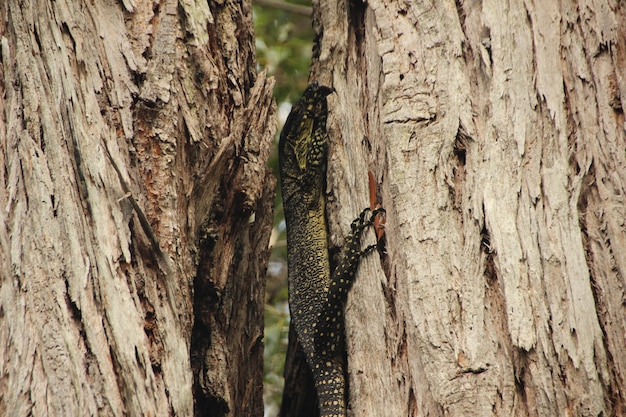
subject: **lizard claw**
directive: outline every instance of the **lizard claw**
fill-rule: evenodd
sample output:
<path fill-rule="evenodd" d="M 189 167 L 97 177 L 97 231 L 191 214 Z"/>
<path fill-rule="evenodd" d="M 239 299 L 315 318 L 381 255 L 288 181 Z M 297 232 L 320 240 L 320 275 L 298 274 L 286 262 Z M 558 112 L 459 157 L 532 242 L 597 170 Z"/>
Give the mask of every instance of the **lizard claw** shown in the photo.
<path fill-rule="evenodd" d="M 386 214 L 386 209 L 379 207 L 373 210 L 369 207 L 365 207 L 361 212 L 358 218 L 357 218 L 352 222 L 351 227 L 352 230 L 359 228 L 362 230 L 371 225 L 374 224 L 377 217 Z M 366 217 L 368 213 L 372 214 L 367 218 Z"/>
<path fill-rule="evenodd" d="M 377 208 L 371 211 L 372 213 L 371 217 L 370 218 L 370 223 L 374 223 L 376 218 L 379 217 L 380 217 L 384 218 L 386 214 L 386 210 L 384 208 L 380 207 Z"/>

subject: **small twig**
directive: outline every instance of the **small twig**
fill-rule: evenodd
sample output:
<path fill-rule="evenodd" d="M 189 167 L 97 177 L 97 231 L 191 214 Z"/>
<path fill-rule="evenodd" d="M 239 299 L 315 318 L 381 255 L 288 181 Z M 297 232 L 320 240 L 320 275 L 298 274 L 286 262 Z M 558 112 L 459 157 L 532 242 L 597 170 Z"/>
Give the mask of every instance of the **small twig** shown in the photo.
<path fill-rule="evenodd" d="M 298 5 L 276 0 L 254 0 L 254 3 L 260 6 L 270 7 L 282 10 L 296 14 L 298 14 L 311 17 L 312 13 L 312 8 L 307 6 Z"/>
<path fill-rule="evenodd" d="M 156 236 L 145 214 L 132 195 L 130 188 L 123 177 L 121 171 L 112 157 L 106 144 L 105 144 L 104 148 L 107 156 L 117 174 L 119 180 L 125 194 L 119 201 L 127 197 L 137 215 L 142 228 L 149 240 L 154 251 L 157 256 L 164 264 L 164 271 L 168 277 L 173 273 L 168 260 L 161 249 Z"/>
<path fill-rule="evenodd" d="M 375 210 L 382 208 L 382 206 L 378 200 L 378 190 L 376 181 L 374 175 L 372 171 L 368 171 L 369 196 L 370 200 L 370 210 L 374 211 Z M 373 222 L 375 233 L 376 231 L 377 242 L 381 242 L 385 234 L 384 226 L 386 221 L 386 217 L 384 211 L 376 215 Z"/>

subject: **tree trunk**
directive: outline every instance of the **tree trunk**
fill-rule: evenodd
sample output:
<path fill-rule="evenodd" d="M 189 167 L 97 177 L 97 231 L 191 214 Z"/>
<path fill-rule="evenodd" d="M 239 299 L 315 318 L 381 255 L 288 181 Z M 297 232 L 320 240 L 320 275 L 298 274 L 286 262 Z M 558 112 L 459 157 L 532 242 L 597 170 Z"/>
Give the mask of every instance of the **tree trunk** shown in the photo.
<path fill-rule="evenodd" d="M 39 0 L 28 2 L 10 0 L 0 3 L 0 89 L 0 217 L 4 226 L 0 230 L 0 416 L 145 416 L 262 415 L 262 350 L 263 290 L 271 226 L 274 180 L 266 166 L 275 130 L 275 107 L 272 97 L 273 81 L 256 73 L 250 3 L 235 1 L 199 3 L 166 0 L 160 2 Z"/>
<path fill-rule="evenodd" d="M 333 86 L 338 93 L 329 97 L 331 150 L 328 178 L 328 212 L 333 244 L 340 246 L 351 219 L 368 204 L 368 169 L 374 173 L 386 215 L 387 254 L 382 263 L 373 255 L 364 262 L 348 300 L 346 315 L 350 407 L 354 416 L 563 416 L 626 416 L 626 324 L 624 282 L 626 274 L 626 203 L 626 141 L 623 98 L 626 94 L 626 8 L 619 2 L 602 3 L 562 1 L 466 2 L 319 1 L 314 4 L 314 18 L 318 41 L 311 74 L 323 84 Z"/>

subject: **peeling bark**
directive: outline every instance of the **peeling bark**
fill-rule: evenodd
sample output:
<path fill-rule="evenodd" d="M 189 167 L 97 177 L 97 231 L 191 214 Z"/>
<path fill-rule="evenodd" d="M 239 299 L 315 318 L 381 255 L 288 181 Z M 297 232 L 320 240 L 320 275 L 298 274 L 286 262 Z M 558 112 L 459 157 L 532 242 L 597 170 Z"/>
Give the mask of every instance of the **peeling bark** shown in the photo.
<path fill-rule="evenodd" d="M 626 316 L 624 308 L 625 245 L 626 137 L 624 126 L 626 13 L 619 3 L 514 1 L 506 3 L 485 1 L 397 2 L 387 0 L 320 2 L 314 3 L 314 19 L 318 38 L 312 76 L 338 92 L 330 97 L 329 135 L 332 139 L 328 181 L 329 219 L 333 243 L 339 247 L 352 217 L 368 204 L 367 171 L 375 173 L 386 212 L 387 258 L 369 257 L 360 270 L 346 309 L 350 405 L 353 416 L 487 416 L 626 415 Z"/>
<path fill-rule="evenodd" d="M 256 73 L 250 2 L 124 2 L 10 1 L 0 4 L 1 81 L 0 108 L 0 217 L 4 226 L 0 231 L 0 414 L 15 416 L 170 416 L 209 415 L 213 404 L 220 404 L 224 415 L 262 415 L 262 323 L 264 280 L 271 224 L 274 181 L 266 166 L 275 130 L 275 107 L 272 97 L 273 80 Z M 224 356 L 231 364 L 226 368 L 218 360 Z M 214 298 L 205 289 L 214 288 Z"/>

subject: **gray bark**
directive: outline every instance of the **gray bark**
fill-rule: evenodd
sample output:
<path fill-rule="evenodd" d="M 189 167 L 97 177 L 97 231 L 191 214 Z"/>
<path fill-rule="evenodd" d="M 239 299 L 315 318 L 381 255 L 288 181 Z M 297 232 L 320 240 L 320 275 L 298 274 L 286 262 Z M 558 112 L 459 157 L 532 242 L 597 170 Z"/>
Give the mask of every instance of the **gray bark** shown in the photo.
<path fill-rule="evenodd" d="M 624 281 L 626 274 L 625 192 L 626 188 L 626 136 L 624 126 L 626 11 L 621 3 L 566 2 L 547 1 L 479 2 L 475 1 L 401 2 L 388 0 L 320 2 L 314 3 L 314 20 L 319 39 L 312 77 L 338 90 L 330 99 L 329 219 L 334 244 L 339 246 L 351 220 L 368 202 L 367 170 L 374 172 L 386 212 L 387 257 L 380 259 L 370 256 L 361 268 L 346 309 L 351 408 L 353 416 L 562 416 L 626 415 L 626 331 Z"/>
<path fill-rule="evenodd" d="M 275 127 L 272 81 L 256 74 L 250 2 L 143 2 L 8 1 L 0 3 L 1 90 L 0 99 L 0 216 L 3 226 L 0 230 L 0 415 L 15 416 L 181 416 L 206 415 L 217 410 L 226 415 L 261 415 L 263 286 L 272 213 L 273 179 L 266 166 Z"/>

